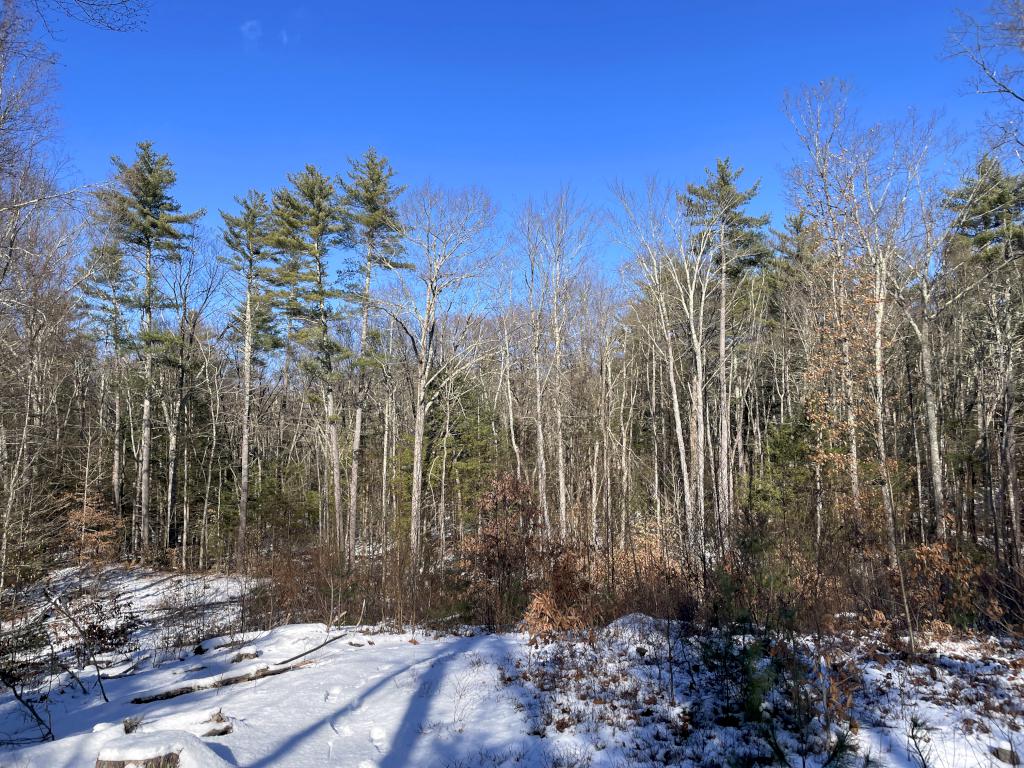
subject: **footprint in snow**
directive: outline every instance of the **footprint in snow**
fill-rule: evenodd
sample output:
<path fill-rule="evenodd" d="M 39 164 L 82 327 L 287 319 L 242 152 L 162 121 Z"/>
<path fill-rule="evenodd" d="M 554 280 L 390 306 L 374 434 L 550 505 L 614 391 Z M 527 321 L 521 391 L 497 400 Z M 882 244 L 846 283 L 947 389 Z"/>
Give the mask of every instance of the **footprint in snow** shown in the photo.
<path fill-rule="evenodd" d="M 329 689 L 325 694 L 324 699 L 326 703 L 333 703 L 337 701 L 341 697 L 342 689 L 336 686 Z"/>
<path fill-rule="evenodd" d="M 338 736 L 348 738 L 352 736 L 352 728 L 348 725 L 344 723 L 341 724 L 340 728 L 336 726 L 333 722 L 329 722 L 328 724 L 334 733 Z M 330 742 L 333 746 L 333 741 Z"/>

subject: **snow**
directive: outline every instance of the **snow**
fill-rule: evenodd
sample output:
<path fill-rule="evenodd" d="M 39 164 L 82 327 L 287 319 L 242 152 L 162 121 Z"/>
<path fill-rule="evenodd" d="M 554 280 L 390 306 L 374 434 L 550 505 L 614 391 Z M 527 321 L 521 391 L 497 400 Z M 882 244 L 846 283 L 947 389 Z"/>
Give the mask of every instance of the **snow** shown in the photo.
<path fill-rule="evenodd" d="M 106 743 L 99 751 L 97 760 L 129 762 L 173 754 L 178 756 L 179 768 L 230 768 L 230 764 L 219 758 L 213 750 L 192 734 L 186 732 L 167 730 L 148 734 L 122 736 Z"/>
<path fill-rule="evenodd" d="M 340 641 L 310 655 L 312 664 L 263 680 L 203 691 L 145 705 L 133 705 L 130 700 L 150 692 L 247 673 L 268 666 L 266 662 L 231 663 L 236 647 L 214 648 L 200 656 L 144 668 L 130 676 L 106 682 L 110 704 L 68 688 L 51 703 L 56 741 L 0 754 L 0 765 L 93 766 L 100 750 L 125 738 L 121 720 L 141 716 L 138 733 L 157 736 L 165 732 L 197 738 L 211 729 L 213 712 L 232 725 L 230 734 L 202 739 L 226 764 L 250 766 L 346 766 L 453 765 L 484 751 L 526 746 L 513 698 L 499 688 L 495 666 L 510 653 L 509 637 L 434 638 L 406 633 L 386 635 L 352 632 L 362 648 Z M 320 644 L 330 634 L 324 625 L 293 625 L 268 632 L 248 641 L 273 663 Z M 3 729 L 9 733 L 21 717 L 9 702 L 2 707 Z M 461 705 L 473 695 L 472 687 L 487 692 L 486 701 L 474 699 L 473 710 Z M 182 670 L 194 666 L 199 658 L 204 669 L 189 673 Z"/>
<path fill-rule="evenodd" d="M 934 768 L 991 768 L 1005 765 L 997 755 L 1024 755 L 1024 649 L 1011 641 L 981 638 L 936 642 L 912 661 L 877 637 L 850 635 L 820 646 L 805 638 L 775 650 L 804 654 L 808 689 L 830 696 L 849 670 L 862 680 L 840 722 L 811 721 L 803 731 L 779 727 L 772 735 L 764 723 L 783 721 L 788 702 L 773 688 L 759 705 L 765 717 L 745 723 L 722 706 L 731 682 L 708 661 L 707 646 L 716 638 L 685 636 L 678 626 L 632 614 L 595 633 L 546 642 L 520 634 L 439 635 L 422 631 L 386 631 L 373 627 L 329 628 L 321 624 L 290 625 L 263 632 L 227 633 L 174 653 L 158 653 L 161 645 L 146 634 L 162 630 L 151 622 L 129 658 L 111 658 L 103 670 L 109 703 L 103 701 L 91 675 L 82 675 L 88 694 L 66 679 L 51 682 L 48 703 L 55 741 L 0 750 L 0 766 L 93 767 L 97 759 L 134 759 L 177 750 L 183 768 L 348 766 L 352 768 L 394 768 L 400 766 L 553 768 L 559 766 L 727 765 L 736 758 L 763 755 L 769 736 L 792 757 L 791 765 L 821 766 L 824 755 L 798 756 L 806 744 L 834 745 L 840 731 L 850 731 L 859 751 L 877 765 L 898 768 L 921 764 L 921 756 Z M 182 579 L 149 574 L 139 580 L 118 576 L 117 586 L 131 590 L 134 608 L 152 619 L 167 605 L 160 589 L 182 589 Z M 39 735 L 18 704 L 6 693 L 0 696 L 0 737 L 13 742 Z M 343 637 L 292 663 L 281 674 L 225 685 L 225 681 L 269 669 L 342 633 Z M 143 705 L 132 700 L 186 686 L 216 686 Z M 224 581 L 207 590 L 226 613 L 234 586 Z M 767 654 L 754 668 L 767 670 L 773 657 Z M 750 638 L 734 637 L 721 642 L 748 643 Z"/>

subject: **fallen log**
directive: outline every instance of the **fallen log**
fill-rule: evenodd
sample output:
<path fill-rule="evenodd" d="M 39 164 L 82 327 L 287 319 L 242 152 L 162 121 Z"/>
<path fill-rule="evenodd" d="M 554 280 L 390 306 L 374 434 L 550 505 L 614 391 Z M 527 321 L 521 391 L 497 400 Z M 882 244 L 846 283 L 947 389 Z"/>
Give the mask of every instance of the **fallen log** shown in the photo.
<path fill-rule="evenodd" d="M 123 760 L 111 760 L 97 759 L 95 768 L 179 768 L 180 764 L 180 756 L 176 753 L 171 753 L 167 754 L 143 759 Z"/>
<path fill-rule="evenodd" d="M 181 686 L 156 693 L 141 696 L 131 699 L 132 704 L 144 704 L 165 700 L 192 693 L 220 688 L 230 685 L 258 680 L 267 677 L 281 674 L 288 671 L 306 666 L 313 662 L 309 661 L 293 663 L 317 651 L 330 644 L 348 636 L 346 631 L 321 643 L 316 646 L 272 666 L 263 665 L 252 671 L 236 675 L 220 677 L 212 680 L 198 681 L 190 685 Z"/>
<path fill-rule="evenodd" d="M 278 665 L 274 667 L 262 666 L 250 672 L 231 676 L 221 677 L 208 681 L 200 681 L 191 685 L 186 685 L 147 695 L 140 696 L 132 699 L 131 704 L 145 704 L 165 700 L 192 693 L 216 689 L 236 684 L 255 681 L 267 677 L 278 675 L 296 669 L 306 666 L 311 662 L 304 662 L 287 666 Z"/>

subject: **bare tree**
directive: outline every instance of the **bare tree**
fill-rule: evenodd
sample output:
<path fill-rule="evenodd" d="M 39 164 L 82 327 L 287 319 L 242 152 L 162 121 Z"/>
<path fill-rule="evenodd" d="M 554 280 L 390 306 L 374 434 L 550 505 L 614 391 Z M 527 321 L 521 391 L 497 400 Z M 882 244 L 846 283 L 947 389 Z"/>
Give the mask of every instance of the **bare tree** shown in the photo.
<path fill-rule="evenodd" d="M 428 184 L 412 193 L 402 209 L 402 227 L 411 269 L 396 276 L 396 298 L 383 304 L 408 342 L 415 366 L 412 401 L 414 418 L 412 478 L 410 502 L 410 545 L 413 562 L 418 562 L 420 547 L 426 417 L 438 398 L 445 382 L 466 372 L 489 345 L 476 312 L 486 297 L 485 287 L 477 283 L 493 253 L 487 234 L 495 215 L 493 204 L 482 190 L 445 191 Z"/>
<path fill-rule="evenodd" d="M 1022 144 L 1021 129 L 1022 106 L 1024 102 L 1024 2 L 1020 0 L 995 0 L 983 15 L 977 16 L 964 12 L 959 12 L 959 23 L 952 33 L 948 48 L 950 56 L 966 59 L 972 63 L 975 73 L 969 82 L 977 93 L 996 96 L 1006 111 L 994 122 L 1000 133 L 997 139 L 1013 141 L 1019 148 Z"/>

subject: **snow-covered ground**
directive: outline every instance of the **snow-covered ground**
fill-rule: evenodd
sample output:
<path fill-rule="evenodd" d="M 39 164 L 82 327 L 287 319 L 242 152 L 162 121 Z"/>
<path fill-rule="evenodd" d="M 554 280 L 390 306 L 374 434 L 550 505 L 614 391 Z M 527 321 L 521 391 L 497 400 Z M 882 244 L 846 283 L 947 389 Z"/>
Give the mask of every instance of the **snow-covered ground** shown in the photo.
<path fill-rule="evenodd" d="M 480 750 L 498 750 L 526 745 L 513 695 L 498 689 L 496 662 L 511 651 L 509 638 L 490 636 L 434 639 L 408 634 L 373 635 L 355 632 L 303 659 L 307 663 L 278 675 L 145 704 L 133 704 L 131 700 L 187 684 L 200 684 L 271 667 L 332 637 L 323 625 L 293 625 L 257 635 L 219 638 L 203 644 L 211 649 L 199 655 L 188 652 L 183 659 L 105 683 L 111 703 L 69 689 L 51 708 L 57 741 L 20 750 L 0 759 L 4 766 L 92 766 L 104 745 L 123 736 L 125 719 L 142 718 L 132 736 L 120 739 L 121 748 L 137 734 L 184 731 L 196 736 L 230 766 L 365 766 L 444 765 L 473 760 Z M 204 736 L 212 731 L 225 731 L 221 736 Z"/>
<path fill-rule="evenodd" d="M 97 758 L 114 761 L 176 751 L 182 768 L 285 766 L 417 766 L 554 768 L 558 766 L 763 765 L 782 754 L 791 766 L 822 766 L 846 733 L 859 750 L 853 764 L 955 768 L 1002 766 L 1024 751 L 1024 652 L 1019 644 L 981 639 L 940 642 L 910 663 L 879 639 L 860 632 L 811 649 L 808 639 L 777 643 L 754 655 L 744 638 L 685 635 L 679 626 L 632 615 L 585 636 L 540 641 L 521 634 L 436 635 L 430 632 L 292 625 L 264 632 L 226 634 L 171 654 L 167 636 L 155 638 L 175 596 L 206 590 L 217 617 L 230 618 L 237 586 L 228 581 L 121 575 L 111 576 L 144 619 L 136 649 L 125 656 L 100 660 L 107 703 L 97 686 L 95 666 L 77 670 L 78 684 L 66 673 L 51 681 L 46 703 L 55 741 L 0 750 L 0 766 L 95 766 Z M 40 733 L 22 708 L 6 691 L 0 699 L 0 737 L 10 742 Z"/>

